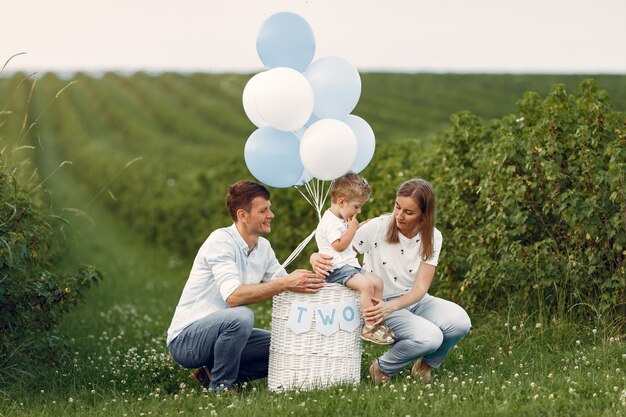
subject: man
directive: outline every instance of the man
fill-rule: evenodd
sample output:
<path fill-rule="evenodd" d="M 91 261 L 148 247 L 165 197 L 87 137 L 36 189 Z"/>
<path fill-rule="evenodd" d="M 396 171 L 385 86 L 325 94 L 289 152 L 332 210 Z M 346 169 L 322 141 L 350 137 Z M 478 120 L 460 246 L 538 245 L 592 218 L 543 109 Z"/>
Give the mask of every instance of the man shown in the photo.
<path fill-rule="evenodd" d="M 229 187 L 226 201 L 229 212 L 234 222 L 232 226 L 218 229 L 211 233 L 199 250 L 168 331 L 167 346 L 176 363 L 188 368 L 198 368 L 193 376 L 206 387 L 216 391 L 235 389 L 242 382 L 268 376 L 270 331 L 253 328 L 254 314 L 246 305 L 257 303 L 287 290 L 310 293 L 318 292 L 325 280 L 306 270 L 297 270 L 288 274 L 282 269 L 268 240 L 260 236 L 271 231 L 270 223 L 274 216 L 271 210 L 270 193 L 264 186 L 250 181 L 240 181 Z"/>

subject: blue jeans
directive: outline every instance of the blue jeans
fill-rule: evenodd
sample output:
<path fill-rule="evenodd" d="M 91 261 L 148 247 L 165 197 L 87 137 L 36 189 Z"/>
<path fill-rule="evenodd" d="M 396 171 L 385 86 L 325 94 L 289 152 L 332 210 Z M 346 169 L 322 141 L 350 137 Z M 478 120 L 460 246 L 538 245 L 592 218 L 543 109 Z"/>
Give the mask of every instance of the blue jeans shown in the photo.
<path fill-rule="evenodd" d="M 254 313 L 247 307 L 239 306 L 218 311 L 199 320 L 186 327 L 168 346 L 170 353 L 175 361 L 186 368 L 199 368 L 206 365 L 211 373 L 210 389 L 219 391 L 239 383 L 260 378 L 267 377 L 268 371 L 270 336 L 270 331 L 253 328 L 254 320 Z"/>
<path fill-rule="evenodd" d="M 345 286 L 348 280 L 357 274 L 362 274 L 365 272 L 362 268 L 358 268 L 350 265 L 346 265 L 335 269 L 326 277 L 326 282 L 331 283 L 337 283 Z"/>
<path fill-rule="evenodd" d="M 463 308 L 452 302 L 426 294 L 420 302 L 389 314 L 385 319 L 385 324 L 396 334 L 397 340 L 387 352 L 378 359 L 379 366 L 383 373 L 390 376 L 395 374 L 407 365 L 422 357 L 424 362 L 434 368 L 438 368 L 443 362 L 451 348 L 455 345 L 469 332 L 471 325 L 469 317 Z"/>

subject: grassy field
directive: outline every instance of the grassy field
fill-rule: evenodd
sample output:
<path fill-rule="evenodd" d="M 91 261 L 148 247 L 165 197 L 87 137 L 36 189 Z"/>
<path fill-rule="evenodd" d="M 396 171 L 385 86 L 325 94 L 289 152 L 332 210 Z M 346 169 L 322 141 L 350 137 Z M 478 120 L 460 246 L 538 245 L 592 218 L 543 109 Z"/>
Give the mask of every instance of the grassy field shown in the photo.
<path fill-rule="evenodd" d="M 32 138 L 43 144 L 36 160 L 44 177 L 65 159 L 75 162 L 56 172 L 48 182 L 54 207 L 82 209 L 73 219 L 75 241 L 65 262 L 70 269 L 78 263 L 94 263 L 105 275 L 103 283 L 89 292 L 86 302 L 65 318 L 59 331 L 71 341 L 67 354 L 55 365 L 33 361 L 2 369 L 13 374 L 18 382 L 0 387 L 0 416 L 82 415 L 87 416 L 208 415 L 243 416 L 280 415 L 412 416 L 443 415 L 544 415 L 617 416 L 626 414 L 626 356 L 622 331 L 610 318 L 596 317 L 587 322 L 572 322 L 565 311 L 562 320 L 545 321 L 537 315 L 523 315 L 516 311 L 486 311 L 472 315 L 473 329 L 451 354 L 428 386 L 409 379 L 407 369 L 385 386 L 373 386 L 366 375 L 370 362 L 384 350 L 371 344 L 364 347 L 361 384 L 311 392 L 269 393 L 263 381 L 251 383 L 241 395 L 218 395 L 202 391 L 189 377 L 190 372 L 177 366 L 166 353 L 165 334 L 196 250 L 212 224 L 225 223 L 221 186 L 243 171 L 223 164 L 240 164 L 244 141 L 253 129 L 240 108 L 240 93 L 249 75 L 165 75 L 154 77 L 141 73 L 128 78 L 109 73 L 99 80 L 79 73 L 74 84 L 49 109 Z M 530 88 L 545 93 L 552 82 L 564 81 L 572 88 L 582 76 L 497 76 L 364 74 L 362 99 L 356 112 L 372 124 L 380 144 L 413 137 L 425 141 L 446 124 L 451 113 L 467 108 L 489 119 L 515 110 L 514 101 Z M 48 75 L 40 81 L 33 97 L 33 110 L 41 110 L 68 81 Z M 606 76 L 599 79 L 619 108 L 626 108 L 626 76 Z M 256 306 L 256 327 L 270 327 L 270 302 Z M 202 199 L 192 193 L 217 193 L 220 206 L 199 209 Z M 165 243 L 157 225 L 183 237 L 185 241 Z M 0 81 L 0 95 L 11 91 L 13 79 Z M 195 215 L 213 216 L 212 223 L 184 220 Z M 141 161 L 123 168 L 140 155 Z M 276 231 L 270 240 L 282 237 Z"/>
<path fill-rule="evenodd" d="M 78 260 L 98 264 L 106 278 L 101 288 L 91 291 L 85 303 L 64 321 L 61 332 L 72 340 L 70 351 L 60 365 L 29 367 L 19 383 L 0 389 L 0 416 L 83 415 L 87 416 L 206 415 L 246 416 L 273 415 L 383 415 L 395 416 L 442 415 L 623 415 L 626 410 L 625 362 L 624 345 L 610 324 L 601 320 L 587 323 L 537 322 L 536 317 L 518 315 L 514 312 L 489 312 L 473 317 L 473 328 L 427 386 L 409 379 L 406 370 L 386 386 L 376 387 L 369 382 L 366 370 L 372 359 L 382 352 L 382 348 L 369 344 L 364 349 L 361 385 L 337 387 L 322 391 L 276 394 L 269 392 L 262 381 L 253 382 L 241 395 L 220 395 L 204 392 L 189 377 L 189 373 L 172 362 L 165 348 L 165 332 L 187 273 L 189 265 L 172 265 L 168 252 L 151 246 L 131 233 L 108 212 L 96 204 L 86 211 L 87 216 L 76 218 L 78 240 L 68 265 Z M 76 207 L 92 196 L 67 173 L 55 175 L 53 191 L 57 197 Z M 271 308 L 265 303 L 256 308 L 257 326 L 268 328 Z"/>

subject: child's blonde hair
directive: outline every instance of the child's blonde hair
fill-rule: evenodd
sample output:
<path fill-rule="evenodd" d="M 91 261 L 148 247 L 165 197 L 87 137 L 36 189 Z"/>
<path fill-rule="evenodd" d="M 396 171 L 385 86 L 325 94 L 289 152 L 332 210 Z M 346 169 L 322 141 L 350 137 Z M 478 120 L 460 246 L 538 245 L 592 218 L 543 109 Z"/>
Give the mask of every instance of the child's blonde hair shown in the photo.
<path fill-rule="evenodd" d="M 371 188 L 366 180 L 356 173 L 350 171 L 339 178 L 335 179 L 330 191 L 331 197 L 331 202 L 336 203 L 340 197 L 347 201 L 352 201 L 358 198 L 363 198 L 368 199 L 371 194 Z"/>

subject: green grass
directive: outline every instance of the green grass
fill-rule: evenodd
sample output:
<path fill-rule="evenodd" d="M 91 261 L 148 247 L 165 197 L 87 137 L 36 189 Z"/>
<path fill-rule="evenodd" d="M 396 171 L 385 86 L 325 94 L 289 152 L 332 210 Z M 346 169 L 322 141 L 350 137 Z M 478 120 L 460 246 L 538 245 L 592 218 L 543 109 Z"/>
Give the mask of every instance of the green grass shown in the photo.
<path fill-rule="evenodd" d="M 474 328 L 450 355 L 429 386 L 410 380 L 406 370 L 385 386 L 374 386 L 368 380 L 366 371 L 370 363 L 385 348 L 366 344 L 363 356 L 361 384 L 310 392 L 270 393 L 263 380 L 250 384 L 242 395 L 218 395 L 201 391 L 188 376 L 190 372 L 173 363 L 165 348 L 165 334 L 190 266 L 169 252 L 155 247 L 133 233 L 97 201 L 74 220 L 77 243 L 72 245 L 72 256 L 65 261 L 70 267 L 77 261 L 96 264 L 106 277 L 100 287 L 89 292 L 86 302 L 63 320 L 60 332 L 71 340 L 71 347 L 57 366 L 31 362 L 20 366 L 31 374 L 13 385 L 0 387 L 0 416 L 79 415 L 83 416 L 212 415 L 239 416 L 279 415 L 413 416 L 434 415 L 551 415 L 610 416 L 626 414 L 626 358 L 623 340 L 615 327 L 603 317 L 588 323 L 538 322 L 535 316 L 520 316 L 513 312 L 488 312 L 472 317 Z M 93 197 L 93 192 L 76 180 L 80 171 L 74 166 L 67 166 L 52 177 L 50 185 L 54 205 L 60 209 L 65 206 L 82 207 Z M 269 328 L 270 304 L 266 302 L 256 307 L 257 326 Z M 53 147 L 49 146 L 38 162 L 44 172 L 57 165 Z"/>

